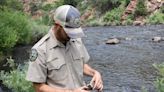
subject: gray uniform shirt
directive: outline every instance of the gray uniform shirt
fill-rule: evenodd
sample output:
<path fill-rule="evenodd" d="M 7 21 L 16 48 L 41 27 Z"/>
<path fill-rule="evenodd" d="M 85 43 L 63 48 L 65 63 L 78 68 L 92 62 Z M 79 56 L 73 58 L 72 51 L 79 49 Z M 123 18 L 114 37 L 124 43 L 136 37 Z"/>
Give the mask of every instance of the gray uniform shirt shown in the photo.
<path fill-rule="evenodd" d="M 51 29 L 47 35 L 46 35 L 38 42 L 32 47 L 31 60 L 30 58 L 29 66 L 26 78 L 29 81 L 39 83 L 45 83 L 50 86 L 52 87 L 69 88 L 75 88 L 80 87 L 84 85 L 83 76 L 83 68 L 84 64 L 88 62 L 89 58 L 88 52 L 87 51 L 85 47 L 80 38 L 76 39 L 72 39 L 68 42 L 67 42 L 66 46 L 65 46 L 57 40 L 52 30 Z"/>

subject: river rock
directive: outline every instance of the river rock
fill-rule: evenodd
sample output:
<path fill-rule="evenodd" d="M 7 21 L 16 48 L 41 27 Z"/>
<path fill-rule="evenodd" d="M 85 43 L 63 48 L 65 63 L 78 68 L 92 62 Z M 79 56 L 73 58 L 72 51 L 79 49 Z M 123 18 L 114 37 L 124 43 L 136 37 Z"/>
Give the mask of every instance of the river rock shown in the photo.
<path fill-rule="evenodd" d="M 133 25 L 137 26 L 141 25 L 141 26 L 145 24 L 143 21 L 137 20 L 133 22 Z"/>
<path fill-rule="evenodd" d="M 154 42 L 159 42 L 163 40 L 164 40 L 162 37 L 153 37 L 152 40 Z"/>
<path fill-rule="evenodd" d="M 129 37 L 126 37 L 125 40 L 130 41 L 133 39 Z"/>
<path fill-rule="evenodd" d="M 120 43 L 120 40 L 116 38 L 111 38 L 113 39 L 108 39 L 106 42 L 106 44 L 116 44 Z"/>

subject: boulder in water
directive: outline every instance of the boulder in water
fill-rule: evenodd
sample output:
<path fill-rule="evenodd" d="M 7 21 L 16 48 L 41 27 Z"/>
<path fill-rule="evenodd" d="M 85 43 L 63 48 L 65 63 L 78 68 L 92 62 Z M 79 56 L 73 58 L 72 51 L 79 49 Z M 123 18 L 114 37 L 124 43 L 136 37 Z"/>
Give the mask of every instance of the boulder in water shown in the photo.
<path fill-rule="evenodd" d="M 116 44 L 120 43 L 120 40 L 116 38 L 111 38 L 113 39 L 108 39 L 106 42 L 106 44 Z"/>
<path fill-rule="evenodd" d="M 163 40 L 164 40 L 162 37 L 153 37 L 152 40 L 154 42 L 159 42 Z"/>

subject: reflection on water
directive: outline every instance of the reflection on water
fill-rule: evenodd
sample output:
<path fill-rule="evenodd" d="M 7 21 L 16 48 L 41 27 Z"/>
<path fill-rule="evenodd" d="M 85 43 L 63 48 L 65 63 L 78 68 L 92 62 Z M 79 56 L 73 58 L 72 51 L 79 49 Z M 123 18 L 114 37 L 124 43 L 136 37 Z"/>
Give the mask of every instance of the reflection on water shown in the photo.
<path fill-rule="evenodd" d="M 156 63 L 160 63 L 164 61 L 164 41 L 163 41 L 159 43 L 154 43 L 150 40 L 155 36 L 163 36 L 164 38 L 164 25 L 154 25 L 152 26 L 130 26 L 108 27 L 92 27 L 84 28 L 87 38 L 84 38 L 84 42 L 91 56 L 90 65 L 99 71 L 100 71 L 103 77 L 104 83 L 104 91 L 102 92 L 141 92 L 141 91 L 143 87 L 150 92 L 155 92 L 154 85 L 153 87 L 153 82 L 156 78 L 157 73 L 151 64 Z M 31 46 L 26 46 L 28 47 L 20 47 L 15 49 L 14 53 L 14 57 L 19 64 L 23 61 L 28 59 L 28 54 L 27 54 Z M 120 39 L 121 43 L 114 45 L 109 45 L 105 44 L 105 41 L 109 39 L 107 38 L 116 38 Z M 84 78 L 88 81 L 92 80 L 91 79 L 87 77 Z"/>

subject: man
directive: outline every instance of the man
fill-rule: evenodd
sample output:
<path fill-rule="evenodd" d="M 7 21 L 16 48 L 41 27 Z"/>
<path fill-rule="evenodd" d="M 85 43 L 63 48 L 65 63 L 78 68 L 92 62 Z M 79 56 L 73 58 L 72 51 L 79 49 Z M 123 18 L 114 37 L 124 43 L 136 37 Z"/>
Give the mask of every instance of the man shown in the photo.
<path fill-rule="evenodd" d="M 99 72 L 91 68 L 87 63 L 89 60 L 89 56 L 87 51 L 80 38 L 84 36 L 84 34 L 80 26 L 80 14 L 78 10 L 72 6 L 68 5 L 64 5 L 57 8 L 54 14 L 54 27 L 52 27 L 47 35 L 46 35 L 38 42 L 32 47 L 31 55 L 30 56 L 30 61 L 26 79 L 32 82 L 36 91 L 37 92 L 89 92 L 88 88 L 84 82 L 83 79 L 83 74 L 85 74 L 93 77 L 91 81 L 91 85 L 93 85 L 93 89 L 96 89 L 100 91 L 103 89 L 103 84 L 101 76 Z"/>

